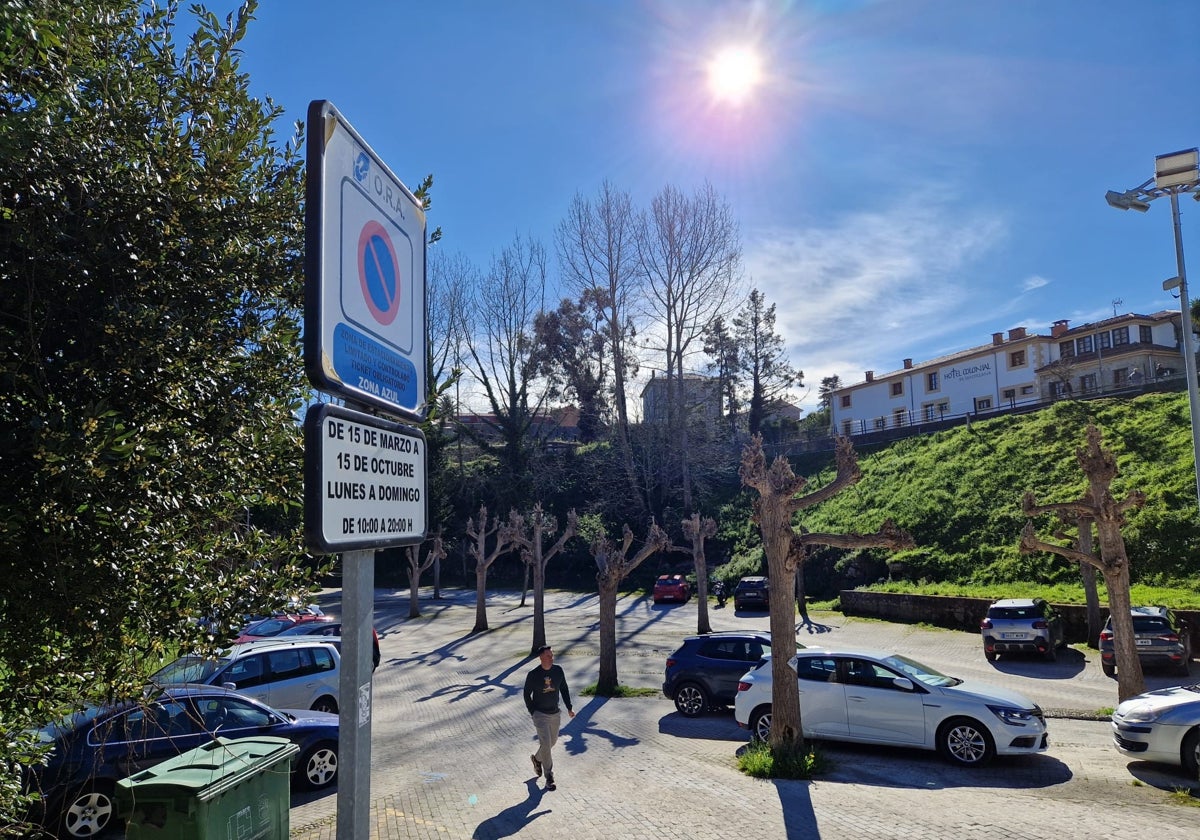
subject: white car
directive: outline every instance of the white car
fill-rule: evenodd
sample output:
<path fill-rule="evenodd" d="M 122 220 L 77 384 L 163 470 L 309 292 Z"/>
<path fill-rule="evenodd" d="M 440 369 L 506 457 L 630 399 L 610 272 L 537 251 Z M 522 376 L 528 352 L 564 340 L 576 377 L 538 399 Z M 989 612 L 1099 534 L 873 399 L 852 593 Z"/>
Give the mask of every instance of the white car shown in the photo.
<path fill-rule="evenodd" d="M 1046 751 L 1049 742 L 1042 709 L 1019 693 L 987 684 L 966 682 L 940 673 L 905 656 L 877 651 L 804 649 L 794 658 L 800 693 L 801 722 L 804 737 L 936 750 L 954 764 L 980 766 L 996 755 L 1024 755 Z M 770 736 L 772 696 L 772 662 L 770 657 L 742 677 L 735 700 L 735 715 L 738 725 L 750 730 L 752 738 L 766 740 Z"/>
<path fill-rule="evenodd" d="M 1118 751 L 1127 757 L 1180 766 L 1191 780 L 1200 778 L 1200 684 L 1166 688 L 1142 694 L 1121 703 L 1111 716 L 1114 743 Z"/>

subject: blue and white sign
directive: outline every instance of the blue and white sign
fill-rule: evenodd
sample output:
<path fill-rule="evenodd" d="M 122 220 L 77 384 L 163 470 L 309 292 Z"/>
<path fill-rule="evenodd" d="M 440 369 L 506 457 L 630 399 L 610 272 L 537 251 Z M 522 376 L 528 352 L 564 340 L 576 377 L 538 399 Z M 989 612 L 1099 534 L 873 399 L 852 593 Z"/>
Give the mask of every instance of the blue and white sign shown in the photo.
<path fill-rule="evenodd" d="M 308 111 L 306 226 L 305 368 L 315 388 L 413 421 L 425 419 L 426 361 L 425 213 L 419 201 L 387 167 L 330 102 L 313 101 Z"/>

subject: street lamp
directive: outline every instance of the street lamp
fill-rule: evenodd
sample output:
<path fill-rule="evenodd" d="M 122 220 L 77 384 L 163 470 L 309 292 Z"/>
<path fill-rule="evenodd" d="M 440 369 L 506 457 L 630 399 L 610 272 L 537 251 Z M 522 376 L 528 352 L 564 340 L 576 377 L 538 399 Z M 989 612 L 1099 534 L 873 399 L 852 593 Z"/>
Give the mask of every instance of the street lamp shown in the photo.
<path fill-rule="evenodd" d="M 1194 192 L 1200 183 L 1200 149 L 1192 149 L 1156 156 L 1155 161 L 1155 176 L 1137 187 L 1124 192 L 1108 191 L 1105 197 L 1110 206 L 1124 210 L 1148 211 L 1150 201 L 1163 196 L 1169 196 L 1171 204 L 1177 267 L 1177 276 L 1163 283 L 1164 290 L 1178 286 L 1180 303 L 1182 340 L 1193 442 L 1193 452 L 1196 477 L 1197 501 L 1200 505 L 1200 404 L 1197 399 L 1197 375 L 1195 355 L 1193 349 L 1193 328 L 1189 300 L 1182 243 L 1178 196 L 1183 193 L 1193 193 L 1193 198 L 1200 201 L 1200 192 Z"/>

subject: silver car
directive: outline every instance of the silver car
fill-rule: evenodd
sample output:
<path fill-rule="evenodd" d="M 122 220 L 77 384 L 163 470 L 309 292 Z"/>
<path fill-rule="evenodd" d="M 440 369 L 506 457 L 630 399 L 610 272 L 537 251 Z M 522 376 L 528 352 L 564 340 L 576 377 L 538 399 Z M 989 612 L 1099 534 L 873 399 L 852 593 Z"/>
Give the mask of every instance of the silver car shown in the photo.
<path fill-rule="evenodd" d="M 1190 779 L 1200 779 L 1200 684 L 1166 688 L 1145 693 L 1122 702 L 1111 716 L 1114 745 L 1121 754 L 1131 758 L 1180 766 Z"/>
<path fill-rule="evenodd" d="M 890 652 L 836 649 L 816 650 L 810 648 L 800 651 L 792 662 L 799 680 L 801 723 L 804 737 L 936 750 L 952 763 L 969 766 L 983 765 L 995 755 L 1027 755 L 1045 751 L 1048 746 L 1047 728 L 1041 707 L 1014 691 L 982 683 L 975 683 L 944 675 L 907 657 Z M 752 738 L 769 739 L 772 713 L 772 664 L 770 657 L 743 677 L 734 703 L 737 725 L 750 730 Z"/>

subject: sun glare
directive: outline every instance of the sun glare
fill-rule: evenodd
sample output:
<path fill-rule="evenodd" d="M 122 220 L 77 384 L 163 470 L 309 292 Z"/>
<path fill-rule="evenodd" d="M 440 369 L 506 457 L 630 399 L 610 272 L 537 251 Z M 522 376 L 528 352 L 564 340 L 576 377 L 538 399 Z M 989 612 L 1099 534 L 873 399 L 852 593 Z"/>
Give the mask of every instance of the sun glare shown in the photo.
<path fill-rule="evenodd" d="M 732 46 L 722 49 L 708 64 L 708 79 L 710 90 L 715 99 L 737 105 L 745 101 L 750 96 L 761 80 L 762 70 L 759 56 L 752 49 L 742 46 Z"/>

